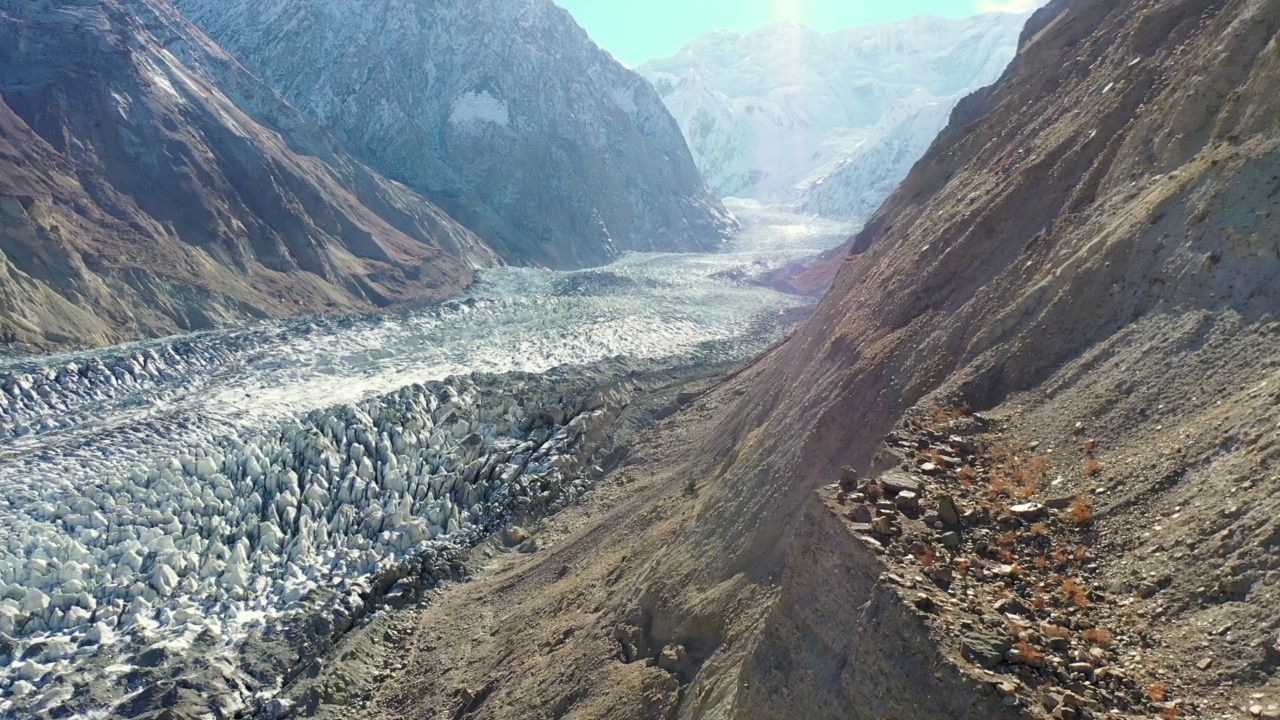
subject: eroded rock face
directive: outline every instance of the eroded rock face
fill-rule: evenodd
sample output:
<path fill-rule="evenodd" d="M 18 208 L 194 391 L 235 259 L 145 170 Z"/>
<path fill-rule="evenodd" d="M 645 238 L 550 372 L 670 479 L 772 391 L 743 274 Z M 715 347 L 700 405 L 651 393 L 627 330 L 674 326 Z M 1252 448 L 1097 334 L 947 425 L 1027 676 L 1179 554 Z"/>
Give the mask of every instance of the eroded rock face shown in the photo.
<path fill-rule="evenodd" d="M 626 250 L 708 250 L 717 247 L 735 221 L 705 187 L 678 128 L 649 84 L 594 45 L 567 13 L 547 0 L 432 0 L 427 2 L 340 0 L 180 0 L 177 7 L 298 107 L 318 118 L 370 165 L 432 197 L 512 260 L 569 269 L 600 264 Z"/>
<path fill-rule="evenodd" d="M 203 328 L 237 319 L 327 311 L 364 311 L 449 295 L 470 283 L 472 266 L 497 263 L 494 253 L 440 209 L 347 156 L 335 140 L 252 77 L 164 3 L 143 0 L 102 2 L 0 1 L 0 284 L 0 327 L 5 339 L 34 345 L 101 344 L 142 335 Z"/>

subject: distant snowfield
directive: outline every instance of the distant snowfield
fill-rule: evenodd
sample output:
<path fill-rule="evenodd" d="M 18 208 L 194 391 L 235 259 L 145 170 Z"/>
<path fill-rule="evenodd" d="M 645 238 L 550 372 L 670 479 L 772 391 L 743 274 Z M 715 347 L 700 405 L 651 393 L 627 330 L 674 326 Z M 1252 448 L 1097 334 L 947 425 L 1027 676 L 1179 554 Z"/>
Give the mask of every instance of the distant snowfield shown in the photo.
<path fill-rule="evenodd" d="M 528 379 L 507 389 L 470 373 L 535 373 L 622 356 L 640 359 L 693 357 L 710 343 L 741 359 L 776 340 L 759 322 L 808 301 L 755 285 L 751 279 L 791 261 L 838 245 L 855 229 L 845 224 L 791 215 L 748 202 L 729 202 L 747 228 L 722 254 L 633 254 L 603 268 L 570 273 L 513 268 L 485 271 L 465 298 L 401 316 L 275 323 L 83 353 L 0 363 L 0 662 L 0 716 L 63 706 L 83 713 L 84 684 L 96 680 L 132 686 L 130 672 L 194 649 L 230 664 L 242 639 L 270 623 L 300 612 L 319 612 L 308 600 L 355 597 L 371 579 L 399 562 L 451 546 L 467 546 L 531 503 L 569 503 L 585 490 L 579 446 L 605 410 L 588 407 L 560 423 L 532 423 L 540 398 L 556 394 Z"/>
<path fill-rule="evenodd" d="M 863 222 L 887 198 L 948 122 L 951 110 L 963 96 L 996 80 L 1014 55 L 1026 14 L 990 13 L 963 19 L 916 17 L 898 22 L 822 33 L 794 24 L 771 25 L 743 35 L 728 31 L 706 33 L 671 57 L 654 60 L 636 69 L 653 84 L 681 128 L 700 170 L 717 194 L 787 205 L 805 213 Z"/>

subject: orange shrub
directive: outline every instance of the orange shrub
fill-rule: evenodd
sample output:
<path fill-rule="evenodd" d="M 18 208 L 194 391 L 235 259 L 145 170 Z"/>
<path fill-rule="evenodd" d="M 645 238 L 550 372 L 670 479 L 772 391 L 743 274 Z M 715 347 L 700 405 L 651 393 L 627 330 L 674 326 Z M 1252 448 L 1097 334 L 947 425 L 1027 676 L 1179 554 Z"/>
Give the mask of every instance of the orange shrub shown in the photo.
<path fill-rule="evenodd" d="M 1093 506 L 1091 498 L 1085 495 L 1080 495 L 1075 498 L 1070 505 L 1068 513 L 1070 518 L 1076 525 L 1081 526 L 1089 524 L 1093 518 Z"/>
<path fill-rule="evenodd" d="M 1073 604 L 1077 607 L 1083 609 L 1089 607 L 1091 603 L 1088 598 L 1088 590 L 1071 578 L 1065 578 L 1060 587 L 1064 600 Z"/>
<path fill-rule="evenodd" d="M 1086 478 L 1093 478 L 1099 475 L 1103 469 L 1101 463 L 1094 458 L 1090 457 L 1085 462 L 1083 470 L 1083 473 Z"/>
<path fill-rule="evenodd" d="M 1085 641 L 1102 648 L 1110 647 L 1114 640 L 1112 633 L 1104 629 L 1099 628 L 1095 629 L 1087 630 L 1082 633 L 1082 637 Z"/>

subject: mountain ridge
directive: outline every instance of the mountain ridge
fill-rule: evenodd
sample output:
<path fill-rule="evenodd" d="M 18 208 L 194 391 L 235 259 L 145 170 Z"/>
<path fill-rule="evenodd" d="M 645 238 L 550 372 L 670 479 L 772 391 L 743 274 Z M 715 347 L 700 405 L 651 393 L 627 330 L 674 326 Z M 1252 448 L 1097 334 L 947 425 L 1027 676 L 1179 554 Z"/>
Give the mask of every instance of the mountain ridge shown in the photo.
<path fill-rule="evenodd" d="M 447 297 L 469 284 L 473 268 L 500 262 L 478 238 L 436 207 L 350 158 L 334 139 L 260 83 L 165 4 L 148 0 L 113 0 L 107 3 L 6 0 L 0 47 L 0 177 L 0 265 L 6 278 L 0 328 L 9 340 L 30 347 L 107 344 L 144 336 L 202 329 L 240 320 L 322 312 L 363 312 Z"/>
<path fill-rule="evenodd" d="M 298 107 L 315 116 L 372 166 L 424 193 L 485 238 L 509 260 L 566 268 L 600 264 L 628 250 L 708 250 L 719 246 L 736 225 L 723 205 L 706 190 L 676 125 L 649 85 L 593 43 L 567 12 L 547 0 L 409 3 L 396 0 L 356 3 L 351 0 L 275 0 L 269 3 L 178 0 L 175 5 Z"/>
<path fill-rule="evenodd" d="M 1012 56 L 1025 15 L 994 13 L 960 20 L 921 16 L 897 22 L 822 33 L 798 24 L 771 25 L 744 34 L 728 31 L 709 33 L 692 42 L 674 56 L 652 61 L 638 68 L 655 86 L 680 124 L 701 169 L 719 194 L 791 205 L 807 213 L 863 221 L 892 190 L 941 129 L 952 106 L 967 93 L 994 80 Z"/>

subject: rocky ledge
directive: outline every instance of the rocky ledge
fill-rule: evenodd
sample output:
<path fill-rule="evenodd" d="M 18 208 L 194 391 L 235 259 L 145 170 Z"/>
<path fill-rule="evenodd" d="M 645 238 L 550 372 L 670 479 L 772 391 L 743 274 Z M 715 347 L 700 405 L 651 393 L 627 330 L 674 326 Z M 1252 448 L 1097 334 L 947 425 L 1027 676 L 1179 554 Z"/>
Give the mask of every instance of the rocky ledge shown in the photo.
<path fill-rule="evenodd" d="M 1153 597 L 1173 581 L 1171 573 L 1149 575 L 1129 585 L 1103 581 L 1105 560 L 1096 554 L 1094 493 L 1062 494 L 1063 478 L 1050 479 L 1052 449 L 1035 444 L 1008 447 L 996 422 L 979 414 L 934 412 L 933 417 L 916 417 L 888 436 L 884 450 L 877 457 L 875 479 L 866 480 L 847 467 L 838 482 L 825 490 L 828 510 L 837 513 L 884 570 L 877 580 L 916 614 L 962 673 L 988 686 L 986 694 L 1025 717 L 1080 718 L 1197 716 L 1196 700 L 1180 696 L 1170 674 L 1209 670 L 1215 656 L 1167 658 L 1135 620 L 1136 601 Z M 1100 475 L 1101 467 L 1093 456 L 1096 442 L 1079 437 L 1085 478 Z M 1227 580 L 1206 593 L 1227 598 L 1240 590 Z M 1257 705 L 1255 716 L 1277 717 L 1274 706 Z"/>

